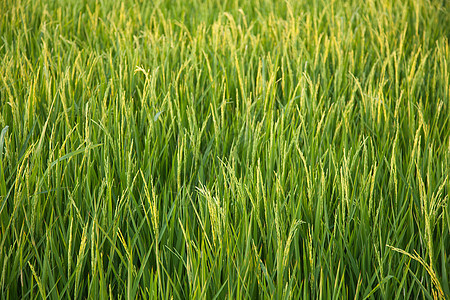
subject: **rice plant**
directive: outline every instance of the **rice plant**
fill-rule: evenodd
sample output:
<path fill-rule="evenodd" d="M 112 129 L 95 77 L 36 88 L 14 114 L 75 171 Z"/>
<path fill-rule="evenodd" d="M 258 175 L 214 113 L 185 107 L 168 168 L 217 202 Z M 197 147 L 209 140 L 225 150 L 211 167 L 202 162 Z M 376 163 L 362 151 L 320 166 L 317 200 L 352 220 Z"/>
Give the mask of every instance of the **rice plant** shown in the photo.
<path fill-rule="evenodd" d="M 450 299 L 450 5 L 447 1 L 429 0 L 358 1 L 188 0 L 128 1 L 20 0 L 0 2 L 0 293 L 2 299 L 106 299 Z"/>

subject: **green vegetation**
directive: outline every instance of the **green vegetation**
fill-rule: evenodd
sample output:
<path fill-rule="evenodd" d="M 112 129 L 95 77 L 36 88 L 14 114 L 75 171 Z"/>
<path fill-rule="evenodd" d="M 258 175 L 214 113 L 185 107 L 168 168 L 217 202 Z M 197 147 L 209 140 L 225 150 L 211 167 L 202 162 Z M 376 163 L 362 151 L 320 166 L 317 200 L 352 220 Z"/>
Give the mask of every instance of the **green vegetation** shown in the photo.
<path fill-rule="evenodd" d="M 0 298 L 82 298 L 237 299 L 241 298 L 384 299 L 437 299 L 450 297 L 450 19 L 450 2 L 417 0 L 365 1 L 174 0 L 170 1 L 1 1 L 0 12 Z"/>

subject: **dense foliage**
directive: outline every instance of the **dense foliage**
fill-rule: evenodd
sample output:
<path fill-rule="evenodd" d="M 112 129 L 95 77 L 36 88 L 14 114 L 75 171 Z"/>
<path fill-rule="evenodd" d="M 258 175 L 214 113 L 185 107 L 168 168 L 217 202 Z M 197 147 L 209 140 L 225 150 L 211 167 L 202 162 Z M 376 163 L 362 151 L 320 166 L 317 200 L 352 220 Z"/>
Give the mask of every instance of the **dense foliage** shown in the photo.
<path fill-rule="evenodd" d="M 450 297 L 450 48 L 450 5 L 448 1 L 397 0 L 391 1 L 308 1 L 231 0 L 115 1 L 2 1 L 0 5 L 0 290 L 1 298 L 159 298 L 164 299 L 313 298 L 343 299 L 348 298 L 426 299 Z"/>

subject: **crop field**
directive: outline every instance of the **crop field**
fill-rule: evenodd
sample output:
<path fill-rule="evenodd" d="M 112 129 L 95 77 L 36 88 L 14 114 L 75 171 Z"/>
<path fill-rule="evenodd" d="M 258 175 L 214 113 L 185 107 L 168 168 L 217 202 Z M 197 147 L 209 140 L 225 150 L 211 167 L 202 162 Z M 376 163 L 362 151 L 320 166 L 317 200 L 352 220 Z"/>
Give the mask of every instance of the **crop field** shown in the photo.
<path fill-rule="evenodd" d="M 450 299 L 450 2 L 438 0 L 283 0 L 184 0 L 160 1 L 0 0 L 0 299 L 442 299 Z"/>

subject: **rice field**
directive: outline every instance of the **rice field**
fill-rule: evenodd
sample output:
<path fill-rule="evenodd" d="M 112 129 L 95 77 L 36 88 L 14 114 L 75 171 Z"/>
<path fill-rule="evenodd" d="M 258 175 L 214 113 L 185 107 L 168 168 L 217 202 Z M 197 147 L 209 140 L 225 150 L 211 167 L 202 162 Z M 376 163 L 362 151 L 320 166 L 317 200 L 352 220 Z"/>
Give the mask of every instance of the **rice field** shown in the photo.
<path fill-rule="evenodd" d="M 314 1 L 310 0 L 188 0 L 156 1 L 0 0 L 0 263 L 0 299 L 446 299 L 450 299 L 450 5 L 449 1 L 419 0 Z"/>

